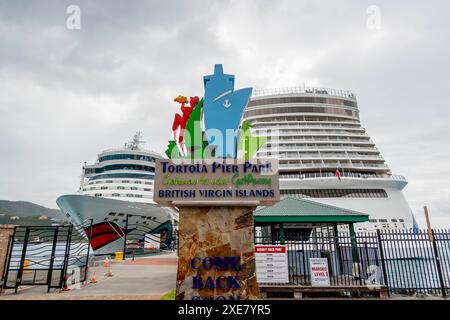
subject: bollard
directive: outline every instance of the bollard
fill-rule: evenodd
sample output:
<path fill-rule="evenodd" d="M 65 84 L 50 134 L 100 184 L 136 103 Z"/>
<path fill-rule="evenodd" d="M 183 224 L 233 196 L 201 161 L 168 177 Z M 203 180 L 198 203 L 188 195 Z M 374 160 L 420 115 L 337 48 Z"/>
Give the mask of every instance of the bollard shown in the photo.
<path fill-rule="evenodd" d="M 116 261 L 120 261 L 124 260 L 124 253 L 122 252 L 115 252 L 115 256 L 114 260 Z"/>
<path fill-rule="evenodd" d="M 30 263 L 30 260 L 24 260 L 23 269 L 23 274 L 29 274 L 33 273 L 29 270 Z"/>

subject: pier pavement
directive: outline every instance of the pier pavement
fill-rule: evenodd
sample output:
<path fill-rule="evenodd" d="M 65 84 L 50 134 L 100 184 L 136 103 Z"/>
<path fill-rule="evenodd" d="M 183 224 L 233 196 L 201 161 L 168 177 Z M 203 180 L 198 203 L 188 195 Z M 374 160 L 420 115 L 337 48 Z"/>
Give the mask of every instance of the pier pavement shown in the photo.
<path fill-rule="evenodd" d="M 176 284 L 177 258 L 176 253 L 169 253 L 144 257 L 136 257 L 134 261 L 130 258 L 124 261 L 118 261 L 110 260 L 110 265 L 112 270 L 113 276 L 109 278 L 107 275 L 109 268 L 103 266 L 103 260 L 96 262 L 90 269 L 91 274 L 96 272 L 97 283 L 89 283 L 82 285 L 80 289 L 73 288 L 69 291 L 52 290 L 49 294 L 46 286 L 21 287 L 16 295 L 13 290 L 7 290 L 0 296 L 0 300 L 6 299 L 21 300 L 116 300 L 120 299 L 125 300 L 129 299 L 136 300 L 158 300 L 166 293 L 174 289 Z"/>

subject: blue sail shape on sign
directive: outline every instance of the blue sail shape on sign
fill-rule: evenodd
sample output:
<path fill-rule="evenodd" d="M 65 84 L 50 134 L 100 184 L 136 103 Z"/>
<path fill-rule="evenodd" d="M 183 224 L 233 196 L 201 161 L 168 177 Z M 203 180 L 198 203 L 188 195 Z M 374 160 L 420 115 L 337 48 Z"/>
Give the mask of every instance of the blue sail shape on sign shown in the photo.
<path fill-rule="evenodd" d="M 246 88 L 234 91 L 234 75 L 223 74 L 223 66 L 216 63 L 213 75 L 204 76 L 204 87 L 205 91 L 203 104 L 204 116 L 205 130 L 209 145 L 215 146 L 215 157 L 231 157 L 236 158 L 237 141 L 237 131 L 242 115 L 244 109 L 248 103 L 252 92 L 252 88 Z"/>

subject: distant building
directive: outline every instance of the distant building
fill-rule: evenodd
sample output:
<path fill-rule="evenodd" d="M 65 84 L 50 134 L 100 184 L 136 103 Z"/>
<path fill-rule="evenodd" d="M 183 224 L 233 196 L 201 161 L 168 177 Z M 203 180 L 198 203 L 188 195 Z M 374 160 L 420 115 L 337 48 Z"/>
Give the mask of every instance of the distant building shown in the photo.
<path fill-rule="evenodd" d="M 10 217 L 10 220 L 18 220 L 21 218 L 18 216 L 14 216 Z"/>

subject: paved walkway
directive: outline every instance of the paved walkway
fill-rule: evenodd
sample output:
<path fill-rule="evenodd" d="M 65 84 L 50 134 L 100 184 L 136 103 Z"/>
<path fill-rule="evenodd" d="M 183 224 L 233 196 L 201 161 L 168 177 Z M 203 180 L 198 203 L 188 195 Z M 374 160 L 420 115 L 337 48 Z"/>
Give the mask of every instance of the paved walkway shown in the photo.
<path fill-rule="evenodd" d="M 0 296 L 0 299 L 38 299 L 61 300 L 86 300 L 129 299 L 147 299 L 156 300 L 169 291 L 175 289 L 176 281 L 177 257 L 173 252 L 169 254 L 159 255 L 147 257 L 137 257 L 133 262 L 131 259 L 124 261 L 112 261 L 111 266 L 113 277 L 106 276 L 109 269 L 100 264 L 89 269 L 91 273 L 96 272 L 97 279 L 97 283 L 90 283 L 84 286 L 80 289 L 74 289 L 65 292 L 47 293 L 47 287 L 22 287 L 17 295 L 13 294 L 10 290 Z"/>

